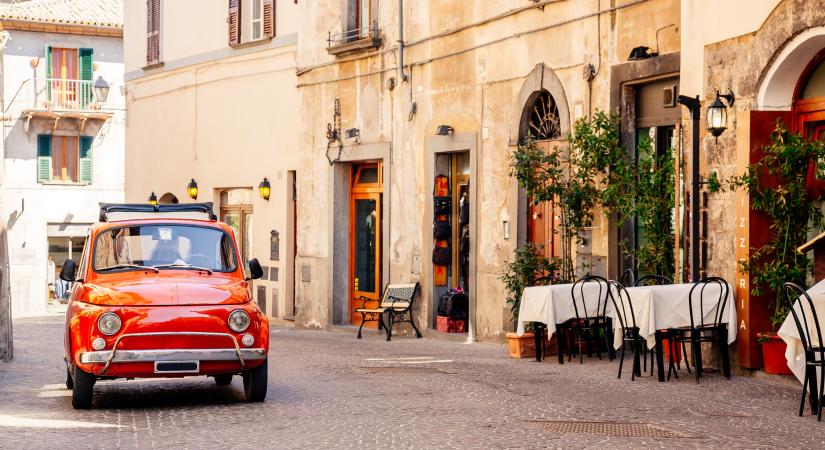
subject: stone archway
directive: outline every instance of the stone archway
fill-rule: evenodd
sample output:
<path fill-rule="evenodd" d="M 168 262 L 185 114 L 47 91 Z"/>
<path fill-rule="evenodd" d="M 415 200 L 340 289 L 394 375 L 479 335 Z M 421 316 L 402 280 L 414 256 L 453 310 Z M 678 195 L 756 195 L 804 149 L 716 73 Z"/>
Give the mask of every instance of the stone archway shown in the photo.
<path fill-rule="evenodd" d="M 548 93 L 555 103 L 558 114 L 559 128 L 559 134 L 562 139 L 570 133 L 571 127 L 570 112 L 564 89 L 560 80 L 552 69 L 548 68 L 544 63 L 538 63 L 527 76 L 524 81 L 512 110 L 520 112 L 513 115 L 511 121 L 510 145 L 516 145 L 523 136 L 522 132 L 526 130 L 525 122 L 529 121 L 531 111 L 526 106 L 533 104 L 537 97 L 544 92 Z"/>
<path fill-rule="evenodd" d="M 793 37 L 775 54 L 770 65 L 763 75 L 757 91 L 757 109 L 763 111 L 790 111 L 793 105 L 795 90 L 799 80 L 809 63 L 825 46 L 825 25 L 807 29 Z"/>

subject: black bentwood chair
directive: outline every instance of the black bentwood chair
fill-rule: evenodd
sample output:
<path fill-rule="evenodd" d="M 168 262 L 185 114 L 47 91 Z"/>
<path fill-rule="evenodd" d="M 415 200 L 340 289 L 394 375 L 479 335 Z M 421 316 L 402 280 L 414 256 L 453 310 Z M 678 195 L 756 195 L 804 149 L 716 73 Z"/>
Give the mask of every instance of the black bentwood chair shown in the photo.
<path fill-rule="evenodd" d="M 588 356 L 592 356 L 592 344 L 595 343 L 597 355 L 601 360 L 601 351 L 600 332 L 604 334 L 602 340 L 607 344 L 608 356 L 612 360 L 612 355 L 609 338 L 611 325 L 606 315 L 606 310 L 609 292 L 608 281 L 602 277 L 589 275 L 576 281 L 571 288 L 571 294 L 576 318 L 568 326 L 570 337 L 575 336 L 579 349 L 580 364 L 583 363 L 582 342 L 584 336 L 587 340 Z M 598 295 L 594 298 L 587 298 L 584 294 L 584 286 L 589 283 L 598 283 Z M 587 305 L 596 302 L 596 314 L 592 316 L 588 313 Z M 572 360 L 572 342 L 568 347 L 569 352 L 568 361 Z"/>
<path fill-rule="evenodd" d="M 715 342 L 719 344 L 723 375 L 729 380 L 731 376 L 728 343 L 728 326 L 723 321 L 730 289 L 728 283 L 720 277 L 708 277 L 697 282 L 692 286 L 689 294 L 690 326 L 666 330 L 672 343 L 673 339 L 689 340 L 691 344 L 693 361 L 695 370 L 696 382 L 699 383 L 702 372 L 702 342 Z M 710 286 L 718 286 L 719 292 L 713 303 L 708 305 L 706 310 L 704 301 L 706 289 Z M 705 311 L 713 311 L 712 320 L 705 321 Z M 687 355 L 685 361 L 687 365 Z"/>
<path fill-rule="evenodd" d="M 632 367 L 631 380 L 635 380 L 635 376 L 641 376 L 640 358 L 647 346 L 647 342 L 644 338 L 640 336 L 638 327 L 635 320 L 635 315 L 630 298 L 623 284 L 614 280 L 609 280 L 609 294 L 615 310 L 617 314 L 622 331 L 623 342 L 620 359 L 618 378 L 621 378 L 625 352 L 628 345 L 633 353 L 633 363 Z M 653 368 L 653 352 L 651 352 L 651 375 Z"/>
<path fill-rule="evenodd" d="M 647 275 L 640 278 L 633 284 L 634 287 L 672 285 L 673 281 L 666 276 L 653 274 L 655 275 Z M 678 374 L 675 370 L 673 363 L 676 353 L 675 349 L 678 344 L 679 339 L 669 339 L 669 345 L 671 357 L 671 363 L 668 369 L 668 380 L 672 372 L 678 379 Z M 683 355 L 685 351 L 685 345 L 684 341 L 681 341 Z M 644 361 L 646 370 L 647 361 L 645 357 Z M 676 364 L 680 364 L 677 359 Z M 647 352 L 644 348 L 643 353 Z M 679 365 L 678 369 L 682 369 Z M 688 370 L 690 373 L 690 369 L 688 366 Z"/>
<path fill-rule="evenodd" d="M 806 390 L 810 389 L 812 413 L 816 412 L 818 421 L 822 421 L 822 413 L 823 405 L 822 398 L 825 391 L 825 346 L 823 342 L 818 316 L 814 305 L 810 297 L 804 289 L 795 283 L 787 282 L 783 285 L 785 296 L 790 305 L 790 310 L 798 331 L 805 353 L 806 368 L 799 411 L 799 416 L 803 416 Z M 819 389 L 817 391 L 817 368 L 820 369 Z M 799 311 L 794 307 L 798 300 Z M 812 325 L 816 335 L 812 337 Z"/>
<path fill-rule="evenodd" d="M 672 285 L 673 281 L 669 278 L 661 275 L 647 275 L 640 278 L 635 282 L 633 286 L 644 286 L 667 285 Z"/>
<path fill-rule="evenodd" d="M 624 270 L 619 279 L 619 283 L 626 287 L 633 286 L 635 284 L 636 274 L 634 269 L 630 268 Z"/>

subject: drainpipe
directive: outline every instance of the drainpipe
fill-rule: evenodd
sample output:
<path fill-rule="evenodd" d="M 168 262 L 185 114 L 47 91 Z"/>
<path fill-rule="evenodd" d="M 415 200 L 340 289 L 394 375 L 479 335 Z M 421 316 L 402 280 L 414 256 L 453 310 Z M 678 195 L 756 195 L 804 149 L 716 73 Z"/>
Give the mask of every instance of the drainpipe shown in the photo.
<path fill-rule="evenodd" d="M 404 70 L 404 32 L 403 17 L 404 1 L 400 0 L 398 2 L 398 22 L 399 26 L 398 33 L 399 60 L 398 67 L 399 77 L 401 81 L 407 81 L 408 77 Z"/>

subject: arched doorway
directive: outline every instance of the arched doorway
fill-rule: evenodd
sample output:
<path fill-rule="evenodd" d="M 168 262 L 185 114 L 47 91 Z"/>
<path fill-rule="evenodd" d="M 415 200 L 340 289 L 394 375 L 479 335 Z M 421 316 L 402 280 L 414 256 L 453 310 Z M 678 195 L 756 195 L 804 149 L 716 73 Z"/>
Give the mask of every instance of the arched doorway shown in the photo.
<path fill-rule="evenodd" d="M 177 204 L 180 202 L 179 201 L 175 195 L 167 192 L 160 197 L 159 202 L 161 204 Z"/>
<path fill-rule="evenodd" d="M 823 49 L 811 60 L 798 80 L 794 93 L 792 110 L 795 122 L 795 131 L 807 137 L 819 140 L 825 139 L 825 49 Z"/>
<path fill-rule="evenodd" d="M 519 144 L 523 144 L 528 140 L 533 140 L 539 148 L 547 152 L 552 151 L 562 136 L 559 109 L 555 99 L 547 90 L 542 89 L 533 93 L 529 98 L 523 109 L 519 129 Z M 535 204 L 531 198 L 526 198 L 527 206 L 525 211 L 526 233 L 526 242 L 537 246 L 545 257 L 561 257 L 561 250 L 558 237 L 559 214 L 553 201 Z"/>

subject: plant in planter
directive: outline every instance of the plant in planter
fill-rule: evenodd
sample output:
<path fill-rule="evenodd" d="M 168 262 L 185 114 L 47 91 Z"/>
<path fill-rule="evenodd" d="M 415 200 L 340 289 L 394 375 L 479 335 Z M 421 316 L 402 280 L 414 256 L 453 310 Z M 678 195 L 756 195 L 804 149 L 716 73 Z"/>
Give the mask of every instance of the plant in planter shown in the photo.
<path fill-rule="evenodd" d="M 535 285 L 537 280 L 544 276 L 553 274 L 556 268 L 548 259 L 544 257 L 538 248 L 530 243 L 515 249 L 513 260 L 507 264 L 505 271 L 500 274 L 499 278 L 504 284 L 507 294 L 507 303 L 510 307 L 512 320 L 517 322 L 522 293 L 526 287 Z M 531 332 L 519 337 L 516 333 L 507 333 L 508 342 L 511 356 L 518 358 L 535 356 L 534 334 Z"/>
<path fill-rule="evenodd" d="M 818 202 L 806 193 L 806 175 L 810 161 L 818 161 L 825 156 L 825 146 L 820 142 L 810 140 L 789 132 L 781 122 L 777 122 L 769 144 L 763 148 L 764 156 L 758 161 L 748 166 L 745 174 L 722 182 L 715 175 L 710 178 L 709 188 L 712 193 L 727 190 L 745 189 L 750 197 L 752 209 L 765 215 L 770 221 L 770 237 L 765 245 L 752 249 L 749 259 L 740 262 L 739 270 L 752 276 L 753 287 L 751 293 L 755 296 L 766 295 L 770 302 L 772 330 L 766 330 L 759 335 L 767 371 L 769 362 L 778 361 L 780 368 L 770 367 L 770 371 L 787 370 L 784 358 L 785 344 L 775 336 L 775 331 L 789 314 L 789 307 L 782 297 L 782 285 L 788 281 L 803 285 L 812 271 L 812 264 L 805 254 L 797 253 L 796 248 L 805 243 L 811 230 L 821 230 L 823 226 L 823 215 Z"/>

